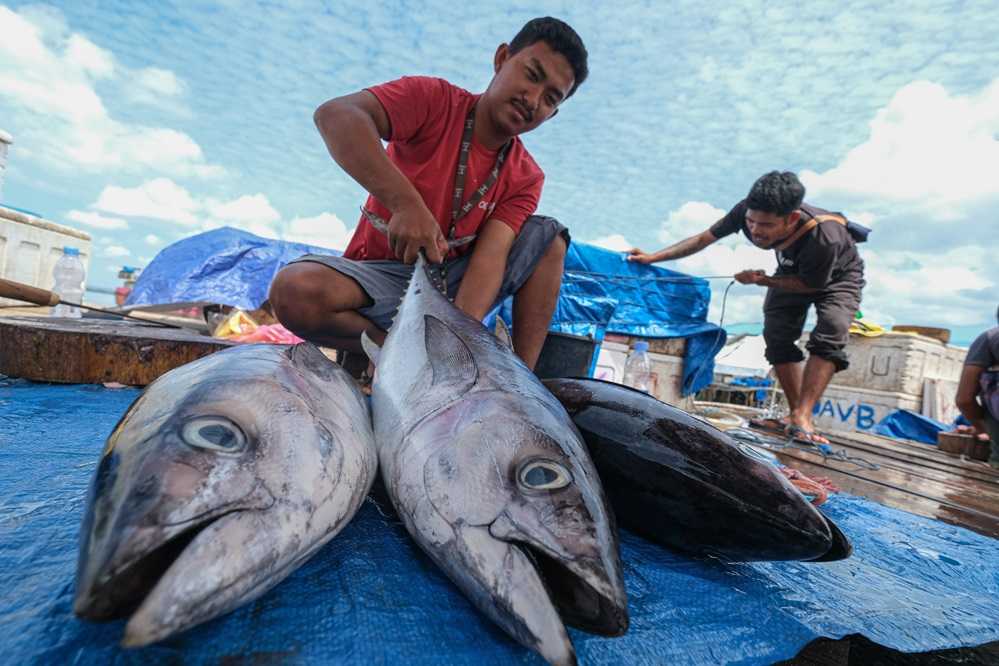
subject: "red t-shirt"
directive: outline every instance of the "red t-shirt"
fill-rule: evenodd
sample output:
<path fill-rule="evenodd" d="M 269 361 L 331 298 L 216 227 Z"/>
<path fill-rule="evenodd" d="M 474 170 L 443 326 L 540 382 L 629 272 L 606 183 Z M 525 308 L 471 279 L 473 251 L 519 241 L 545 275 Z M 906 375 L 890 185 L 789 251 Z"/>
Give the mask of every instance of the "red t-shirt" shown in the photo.
<path fill-rule="evenodd" d="M 413 184 L 436 218 L 446 238 L 450 227 L 454 179 L 465 121 L 469 110 L 479 97 L 441 79 L 428 77 L 405 77 L 369 89 L 385 109 L 391 125 L 391 135 L 387 151 L 390 159 Z M 496 218 L 518 232 L 527 218 L 535 212 L 543 186 L 544 174 L 518 138 L 514 138 L 498 178 L 475 208 L 459 220 L 455 230 L 455 238 L 475 234 L 487 219 Z M 395 259 L 386 237 L 362 217 L 344 254 L 347 258 L 359 260 Z M 487 178 L 494 165 L 497 152 L 484 149 L 473 137 L 465 184 L 466 200 Z M 386 220 L 390 220 L 391 212 L 370 195 L 364 207 Z M 468 252 L 469 245 L 452 252 Z"/>

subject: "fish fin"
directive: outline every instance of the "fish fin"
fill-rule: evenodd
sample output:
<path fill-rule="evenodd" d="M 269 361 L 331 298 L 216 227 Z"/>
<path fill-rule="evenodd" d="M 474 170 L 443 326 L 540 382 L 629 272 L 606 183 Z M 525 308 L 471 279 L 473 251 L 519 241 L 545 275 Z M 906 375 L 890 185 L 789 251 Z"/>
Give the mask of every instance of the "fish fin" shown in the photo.
<path fill-rule="evenodd" d="M 430 315 L 425 315 L 425 344 L 433 375 L 432 384 L 459 384 L 471 387 L 477 379 L 478 371 L 475 361 L 468 347 L 449 326 L 442 321 Z"/>
<path fill-rule="evenodd" d="M 302 342 L 289 347 L 286 353 L 292 364 L 309 371 L 322 376 L 328 375 L 331 369 L 337 365 L 321 351 L 317 346 L 310 342 Z"/>
<path fill-rule="evenodd" d="M 371 362 L 376 366 L 378 365 L 378 359 L 382 348 L 370 338 L 370 337 L 365 330 L 361 335 L 361 344 L 365 353 Z"/>
<path fill-rule="evenodd" d="M 495 335 L 502 345 L 508 348 L 512 351 L 514 347 L 511 332 L 504 320 L 499 316 L 497 314 L 494 329 Z"/>

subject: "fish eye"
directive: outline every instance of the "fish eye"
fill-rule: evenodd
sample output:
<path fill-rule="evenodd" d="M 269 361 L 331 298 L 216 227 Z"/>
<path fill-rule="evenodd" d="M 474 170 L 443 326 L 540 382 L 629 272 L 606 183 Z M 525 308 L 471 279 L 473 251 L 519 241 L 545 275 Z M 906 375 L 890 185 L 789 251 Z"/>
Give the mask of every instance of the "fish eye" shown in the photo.
<path fill-rule="evenodd" d="M 518 480 L 523 487 L 530 490 L 557 490 L 568 486 L 572 480 L 570 472 L 560 464 L 553 461 L 533 459 L 523 464 L 518 472 Z"/>
<path fill-rule="evenodd" d="M 184 425 L 181 433 L 181 437 L 185 443 L 193 447 L 224 453 L 240 453 L 245 447 L 246 439 L 241 430 L 229 420 L 221 417 L 202 417 L 191 420 Z"/>

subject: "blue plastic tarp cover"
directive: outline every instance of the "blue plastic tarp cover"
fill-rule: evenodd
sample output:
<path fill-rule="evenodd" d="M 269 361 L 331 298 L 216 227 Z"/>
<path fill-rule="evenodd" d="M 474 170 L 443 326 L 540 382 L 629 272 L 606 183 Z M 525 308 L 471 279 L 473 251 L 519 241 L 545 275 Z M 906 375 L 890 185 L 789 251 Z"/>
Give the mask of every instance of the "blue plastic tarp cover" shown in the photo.
<path fill-rule="evenodd" d="M 706 321 L 710 295 L 707 281 L 664 269 L 625 262 L 622 254 L 573 241 L 565 260 L 566 273 L 551 330 L 590 336 L 599 342 L 605 330 L 640 337 L 687 337 L 682 392 L 687 396 L 712 382 L 714 357 L 727 340 L 724 330 Z M 157 304 L 190 301 L 211 301 L 251 309 L 261 306 L 273 277 L 286 264 L 306 253 L 341 254 L 333 250 L 259 237 L 246 232 L 226 227 L 183 239 L 163 249 L 143 271 L 128 299 L 127 305 Z"/>
<path fill-rule="evenodd" d="M 125 305 L 144 305 L 180 302 L 207 301 L 251 309 L 259 307 L 267 297 L 268 290 L 273 278 L 282 267 L 302 255 L 311 253 L 340 255 L 341 252 L 315 246 L 263 238 L 228 226 L 176 241 L 159 252 L 141 274 L 127 300 Z"/>
<path fill-rule="evenodd" d="M 139 391 L 88 386 L 53 386 L 0 380 L 0 652 L 8 664 L 209 663 L 390 663 L 483 666 L 542 662 L 479 614 L 413 542 L 383 496 L 375 492 L 345 530 L 275 589 L 233 613 L 136 652 L 119 649 L 124 623 L 89 624 L 72 615 L 73 583 L 84 497 L 107 435 Z M 856 553 L 848 560 L 824 564 L 784 563 L 730 564 L 678 555 L 622 530 L 621 554 L 632 622 L 626 636 L 604 638 L 570 630 L 582 664 L 767 664 L 792 657 L 814 638 L 862 634 L 880 644 L 909 653 L 999 641 L 999 540 L 849 496 L 833 496 L 823 509 L 852 540 Z"/>
<path fill-rule="evenodd" d="M 937 433 L 949 429 L 946 425 L 929 417 L 908 410 L 900 409 L 894 411 L 886 416 L 873 428 L 873 432 L 880 435 L 917 441 L 929 444 L 937 445 Z"/>
<path fill-rule="evenodd" d="M 570 245 L 565 262 L 566 278 L 563 285 L 563 293 L 574 294 L 584 298 L 612 298 L 616 305 L 606 331 L 644 338 L 687 338 L 682 389 L 682 395 L 692 394 L 712 381 L 715 356 L 727 340 L 725 330 L 706 320 L 712 292 L 706 280 L 659 267 L 643 265 L 625 261 L 623 253 L 575 242 Z"/>

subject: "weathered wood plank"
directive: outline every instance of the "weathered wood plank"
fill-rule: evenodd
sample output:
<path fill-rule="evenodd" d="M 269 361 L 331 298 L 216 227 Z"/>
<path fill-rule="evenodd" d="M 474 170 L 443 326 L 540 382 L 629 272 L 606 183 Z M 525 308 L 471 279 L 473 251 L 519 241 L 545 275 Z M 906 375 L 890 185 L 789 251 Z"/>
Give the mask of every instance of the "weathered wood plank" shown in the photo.
<path fill-rule="evenodd" d="M 0 318 L 0 374 L 38 381 L 62 383 L 99 383 L 114 382 L 142 387 L 169 370 L 230 346 L 232 343 L 183 330 L 165 328 L 133 322 L 86 318 L 72 319 L 37 317 Z"/>

